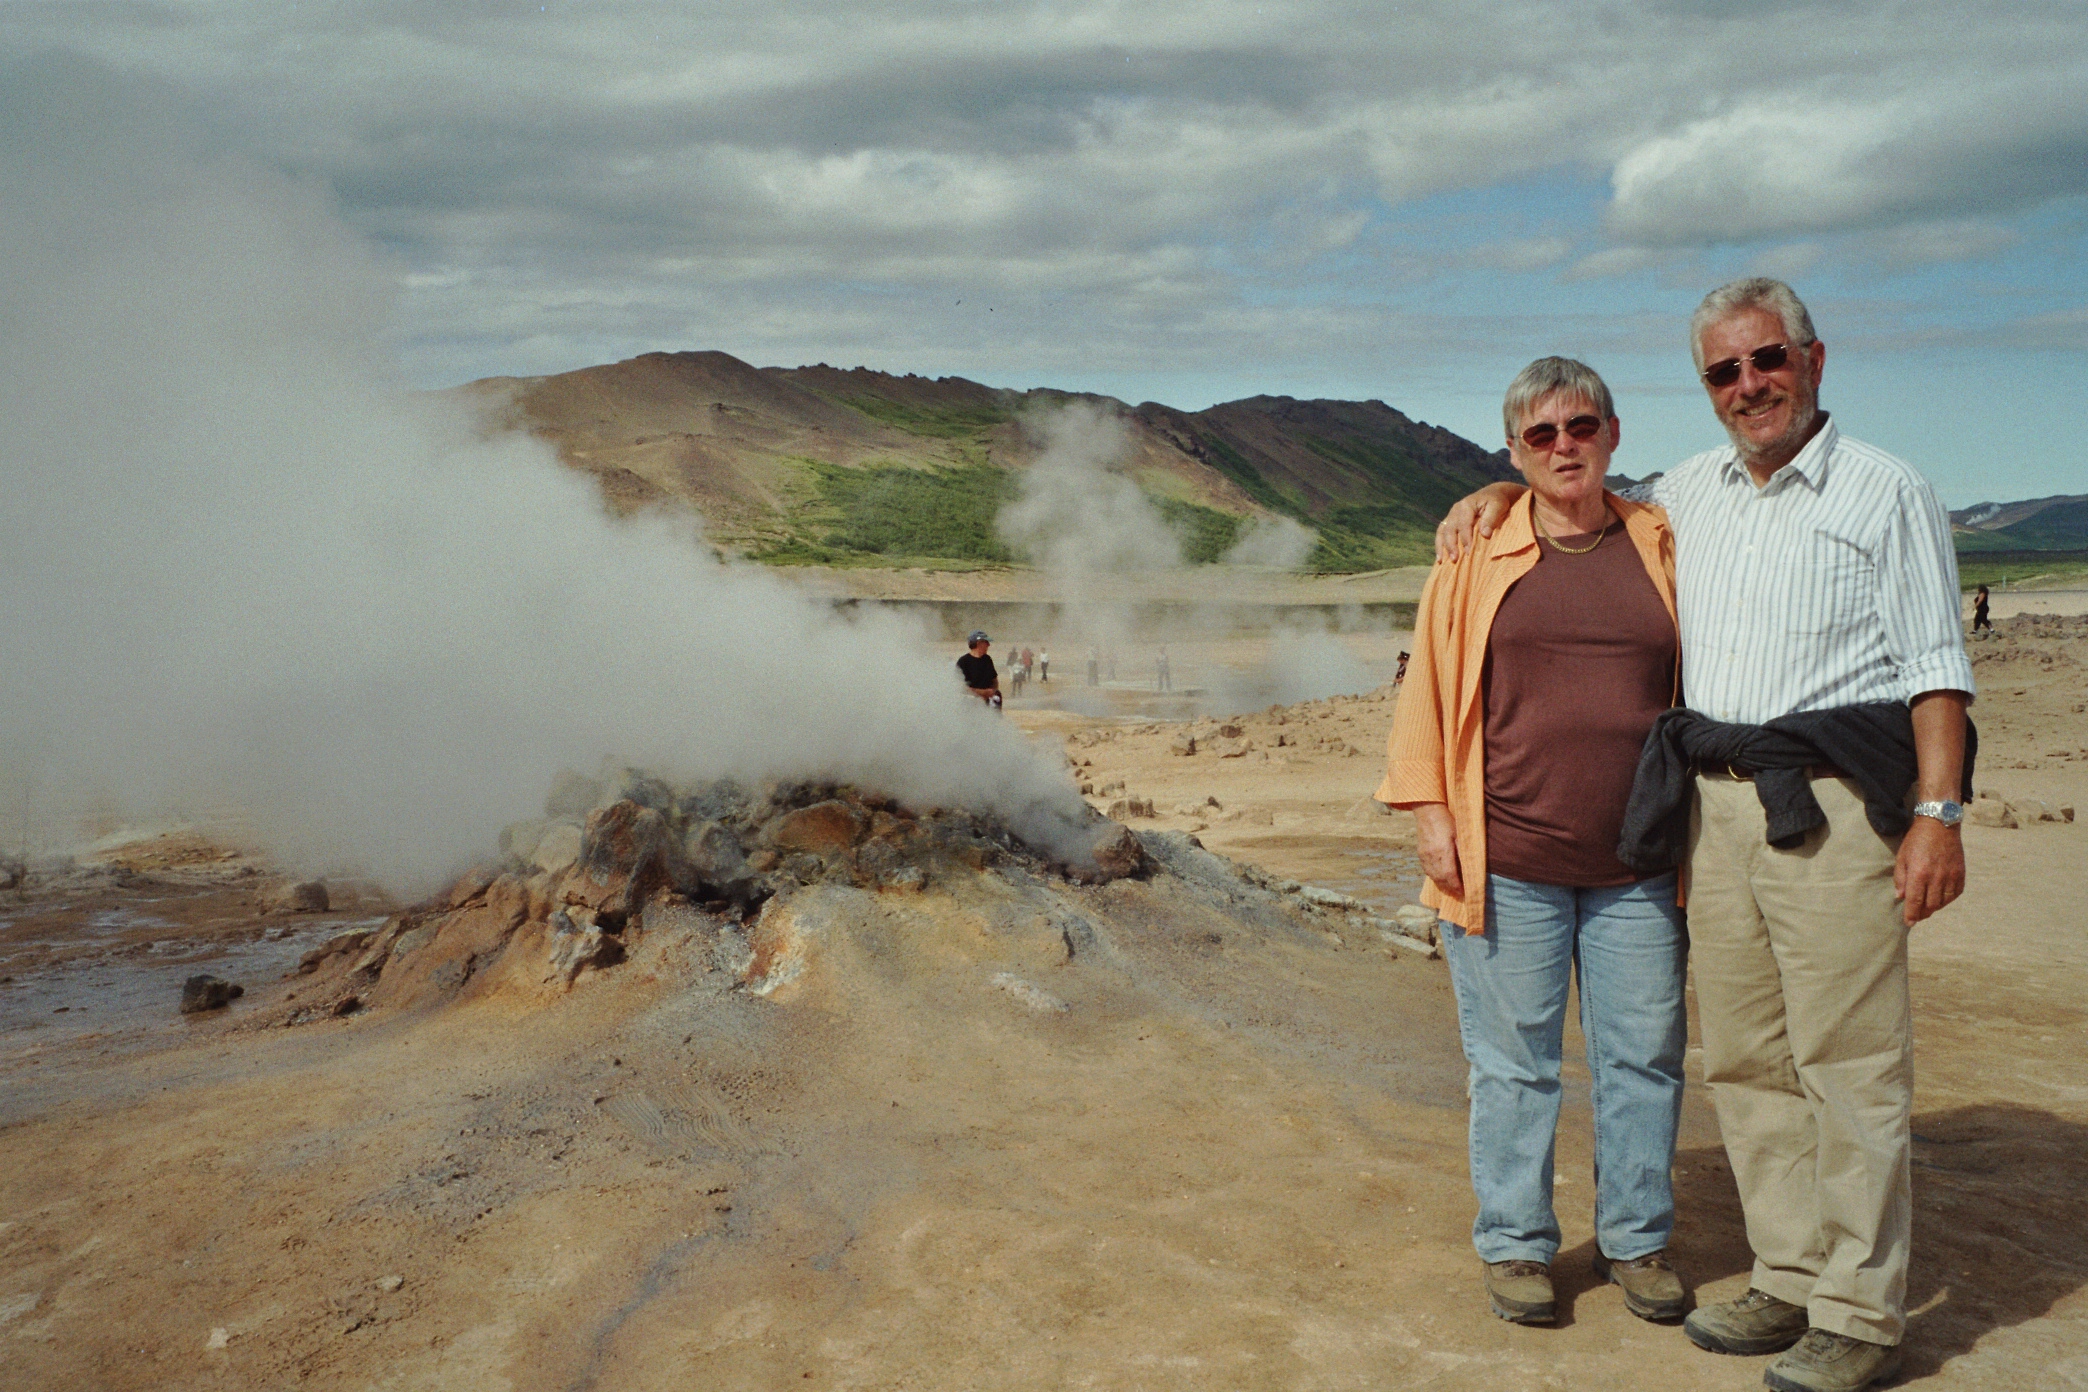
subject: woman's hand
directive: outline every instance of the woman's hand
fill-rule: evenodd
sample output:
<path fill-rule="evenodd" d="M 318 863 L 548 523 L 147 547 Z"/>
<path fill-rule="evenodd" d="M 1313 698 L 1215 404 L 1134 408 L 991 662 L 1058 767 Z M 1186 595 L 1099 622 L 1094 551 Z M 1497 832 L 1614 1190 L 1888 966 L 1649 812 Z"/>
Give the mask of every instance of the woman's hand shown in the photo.
<path fill-rule="evenodd" d="M 1464 898 L 1461 870 L 1455 839 L 1455 824 L 1447 806 L 1440 803 L 1418 804 L 1412 809 L 1417 821 L 1417 851 L 1423 871 L 1442 891 L 1459 898 Z"/>

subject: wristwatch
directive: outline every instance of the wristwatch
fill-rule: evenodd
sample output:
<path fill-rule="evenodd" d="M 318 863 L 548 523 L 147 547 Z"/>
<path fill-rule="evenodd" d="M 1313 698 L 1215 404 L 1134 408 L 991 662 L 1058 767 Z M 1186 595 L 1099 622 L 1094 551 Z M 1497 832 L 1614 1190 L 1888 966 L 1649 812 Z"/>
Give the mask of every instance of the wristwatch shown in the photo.
<path fill-rule="evenodd" d="M 1913 816 L 1933 818 L 1947 827 L 1955 827 L 1961 824 L 1964 815 L 1962 804 L 1951 800 L 1918 802 L 1912 809 Z"/>

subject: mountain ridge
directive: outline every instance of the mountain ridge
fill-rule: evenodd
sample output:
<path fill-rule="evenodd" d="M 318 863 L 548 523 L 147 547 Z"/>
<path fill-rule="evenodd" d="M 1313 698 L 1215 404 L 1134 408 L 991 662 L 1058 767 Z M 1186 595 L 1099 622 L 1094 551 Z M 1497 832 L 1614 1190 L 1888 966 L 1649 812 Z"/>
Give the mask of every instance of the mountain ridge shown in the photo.
<path fill-rule="evenodd" d="M 756 367 L 721 351 L 660 352 L 543 377 L 482 379 L 455 389 L 501 425 L 524 429 L 554 445 L 565 464 L 592 475 L 618 511 L 681 506 L 701 514 L 715 543 L 762 560 L 855 564 L 998 564 L 1011 560 L 994 537 L 990 518 L 1039 449 L 1023 422 L 1033 414 L 1069 402 L 1088 402 L 1125 422 L 1128 444 L 1121 464 L 1184 536 L 1191 560 L 1211 560 L 1248 520 L 1273 514 L 1293 517 L 1320 532 L 1313 570 L 1355 571 L 1426 560 L 1433 523 L 1454 499 L 1493 479 L 1515 477 L 1506 457 L 1374 399 L 1361 402 L 1260 395 L 1196 411 L 1047 388 L 1003 389 L 959 377 L 933 378 L 827 366 Z"/>

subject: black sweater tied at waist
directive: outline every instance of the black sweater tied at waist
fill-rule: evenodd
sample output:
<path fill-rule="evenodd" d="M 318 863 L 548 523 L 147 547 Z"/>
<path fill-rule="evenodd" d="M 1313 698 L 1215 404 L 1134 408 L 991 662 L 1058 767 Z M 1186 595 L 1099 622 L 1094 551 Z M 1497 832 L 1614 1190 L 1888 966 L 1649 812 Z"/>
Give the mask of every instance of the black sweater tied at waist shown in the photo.
<path fill-rule="evenodd" d="M 1882 838 L 1902 836 L 1912 822 L 1906 796 L 1916 781 L 1918 770 L 1911 710 L 1904 702 L 1884 701 L 1791 714 L 1759 725 L 1720 722 L 1681 706 L 1658 716 L 1645 741 L 1626 810 L 1617 854 L 1627 867 L 1641 874 L 1656 874 L 1681 864 L 1688 845 L 1691 779 L 1699 768 L 1750 770 L 1767 819 L 1767 843 L 1790 850 L 1827 819 L 1810 787 L 1810 768 L 1831 765 L 1856 783 L 1864 796 L 1867 821 Z M 1970 801 L 1977 732 L 1968 719 L 1960 801 Z"/>

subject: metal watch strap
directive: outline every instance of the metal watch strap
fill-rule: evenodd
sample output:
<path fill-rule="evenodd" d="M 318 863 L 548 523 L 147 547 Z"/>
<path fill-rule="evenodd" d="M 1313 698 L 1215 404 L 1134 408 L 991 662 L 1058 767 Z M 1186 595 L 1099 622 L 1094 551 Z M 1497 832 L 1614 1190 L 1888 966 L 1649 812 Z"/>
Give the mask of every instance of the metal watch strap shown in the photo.
<path fill-rule="evenodd" d="M 1945 826 L 1954 827 L 1960 825 L 1963 819 L 1962 804 L 1951 800 L 1918 802 L 1912 809 L 1913 816 L 1927 817 L 1939 821 Z"/>

